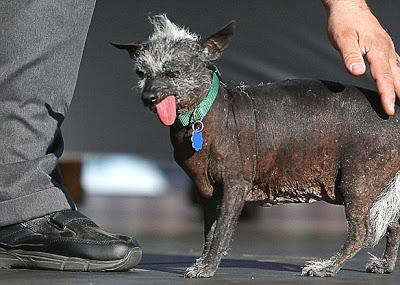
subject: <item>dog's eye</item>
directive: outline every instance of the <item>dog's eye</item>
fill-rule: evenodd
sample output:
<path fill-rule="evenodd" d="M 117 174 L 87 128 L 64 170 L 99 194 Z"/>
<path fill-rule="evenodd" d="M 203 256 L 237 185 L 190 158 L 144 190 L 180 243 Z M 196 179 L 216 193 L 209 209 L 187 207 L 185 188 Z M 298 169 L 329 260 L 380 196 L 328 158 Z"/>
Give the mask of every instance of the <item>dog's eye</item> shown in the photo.
<path fill-rule="evenodd" d="M 179 70 L 167 70 L 166 72 L 165 70 L 165 75 L 170 78 L 175 78 L 179 76 L 180 72 Z"/>
<path fill-rule="evenodd" d="M 145 75 L 143 71 L 139 69 L 136 69 L 136 73 L 138 77 L 142 79 L 142 77 L 143 79 Z"/>

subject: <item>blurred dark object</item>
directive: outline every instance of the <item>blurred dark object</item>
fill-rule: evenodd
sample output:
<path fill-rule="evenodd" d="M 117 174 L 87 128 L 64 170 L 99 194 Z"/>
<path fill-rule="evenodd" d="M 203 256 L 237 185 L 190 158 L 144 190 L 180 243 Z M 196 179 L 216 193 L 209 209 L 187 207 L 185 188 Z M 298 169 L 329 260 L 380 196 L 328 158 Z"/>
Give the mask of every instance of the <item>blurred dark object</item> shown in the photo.
<path fill-rule="evenodd" d="M 59 166 L 64 182 L 65 186 L 67 187 L 71 194 L 72 198 L 75 203 L 80 203 L 83 199 L 83 192 L 81 186 L 81 159 L 74 159 L 72 160 L 62 160 L 59 162 Z"/>
<path fill-rule="evenodd" d="M 242 220 L 249 220 L 258 217 L 260 211 L 259 207 L 256 203 L 252 202 L 246 202 L 240 216 L 241 221 Z M 189 198 L 192 204 L 199 207 L 202 207 L 201 199 L 199 198 L 198 193 L 196 186 L 195 186 L 192 182 L 189 191 Z"/>

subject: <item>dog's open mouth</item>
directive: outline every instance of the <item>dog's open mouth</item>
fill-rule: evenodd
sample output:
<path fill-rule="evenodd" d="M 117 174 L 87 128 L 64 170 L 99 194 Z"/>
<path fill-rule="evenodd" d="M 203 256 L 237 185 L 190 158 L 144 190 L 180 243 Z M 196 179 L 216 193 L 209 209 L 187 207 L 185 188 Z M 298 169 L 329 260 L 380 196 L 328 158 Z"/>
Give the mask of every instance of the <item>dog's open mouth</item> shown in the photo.
<path fill-rule="evenodd" d="M 167 126 L 171 126 L 174 122 L 176 118 L 177 114 L 176 113 L 176 100 L 175 96 L 172 95 L 167 97 L 155 105 L 158 117 L 163 124 Z"/>

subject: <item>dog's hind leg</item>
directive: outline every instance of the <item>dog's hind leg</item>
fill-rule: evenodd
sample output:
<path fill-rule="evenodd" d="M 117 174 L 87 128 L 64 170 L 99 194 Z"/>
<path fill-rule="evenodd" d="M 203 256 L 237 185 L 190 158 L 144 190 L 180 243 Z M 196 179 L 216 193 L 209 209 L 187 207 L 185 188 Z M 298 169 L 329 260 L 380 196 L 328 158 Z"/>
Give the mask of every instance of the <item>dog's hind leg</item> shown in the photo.
<path fill-rule="evenodd" d="M 306 262 L 306 266 L 302 269 L 302 275 L 322 277 L 327 276 L 334 276 L 348 259 L 352 258 L 359 250 L 363 248 L 368 237 L 369 217 L 369 205 L 372 204 L 370 196 L 365 193 L 369 193 L 364 189 L 368 189 L 368 181 L 363 181 L 357 180 L 358 172 L 356 172 L 349 177 L 344 175 L 341 184 L 341 188 L 345 206 L 345 211 L 348 224 L 348 233 L 346 241 L 336 255 L 327 260 L 319 261 L 312 261 Z"/>
<path fill-rule="evenodd" d="M 386 231 L 387 237 L 386 249 L 383 258 L 378 258 L 372 255 L 370 261 L 366 267 L 366 272 L 377 273 L 391 273 L 394 269 L 397 258 L 397 254 L 400 243 L 400 222 L 399 218 L 400 206 L 400 171 L 396 175 L 381 192 L 377 200 L 373 205 L 371 209 L 371 223 L 373 231 L 372 230 L 371 244 L 373 245 L 377 244 Z"/>
<path fill-rule="evenodd" d="M 368 211 L 358 211 L 357 206 L 359 205 L 347 205 L 348 209 L 346 211 L 346 215 L 348 222 L 348 235 L 346 240 L 339 252 L 328 260 L 318 261 L 312 261 L 306 262 L 306 266 L 302 269 L 302 275 L 322 277 L 327 276 L 334 276 L 348 259 L 352 258 L 359 250 L 363 248 L 367 235 L 367 225 L 368 221 L 364 215 L 368 215 Z"/>
<path fill-rule="evenodd" d="M 227 252 L 229 245 L 232 236 L 240 214 L 245 202 L 245 197 L 251 186 L 249 183 L 242 180 L 224 180 L 223 191 L 220 208 L 217 212 L 216 220 L 211 225 L 207 234 L 203 254 L 195 263 L 194 265 L 188 268 L 185 273 L 185 277 L 190 278 L 210 277 L 213 276 L 218 267 L 222 257 Z"/>
<path fill-rule="evenodd" d="M 366 271 L 372 273 L 380 273 L 380 274 L 393 272 L 397 258 L 398 251 L 400 243 L 400 220 L 388 226 L 387 233 L 387 240 L 386 247 L 383 258 L 378 258 L 372 255 L 370 260 L 366 266 Z"/>

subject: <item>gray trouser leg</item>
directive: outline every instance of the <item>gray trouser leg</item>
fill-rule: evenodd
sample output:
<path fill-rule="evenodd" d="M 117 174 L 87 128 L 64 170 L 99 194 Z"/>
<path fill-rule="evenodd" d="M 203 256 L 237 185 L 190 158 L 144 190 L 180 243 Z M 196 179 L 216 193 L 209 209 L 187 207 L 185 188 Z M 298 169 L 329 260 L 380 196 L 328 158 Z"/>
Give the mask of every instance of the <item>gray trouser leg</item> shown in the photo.
<path fill-rule="evenodd" d="M 0 226 L 21 222 L 56 211 L 71 208 L 71 203 L 64 192 L 64 188 L 57 172 L 57 162 L 63 151 L 63 143 L 60 127 L 72 99 L 83 49 L 94 6 L 96 0 L 0 0 Z"/>

